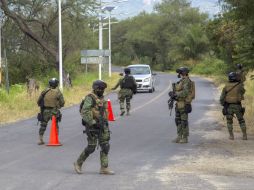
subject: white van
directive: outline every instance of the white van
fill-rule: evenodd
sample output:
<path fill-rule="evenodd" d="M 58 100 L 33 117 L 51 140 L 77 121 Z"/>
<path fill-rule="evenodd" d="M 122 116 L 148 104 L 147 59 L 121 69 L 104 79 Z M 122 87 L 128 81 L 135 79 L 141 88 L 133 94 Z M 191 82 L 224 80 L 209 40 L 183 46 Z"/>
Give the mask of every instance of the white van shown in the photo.
<path fill-rule="evenodd" d="M 154 72 L 153 74 L 149 65 L 137 64 L 133 65 L 129 65 L 128 68 L 130 68 L 131 72 L 131 75 L 135 78 L 137 85 L 137 91 L 147 91 L 151 93 L 155 91 L 155 86 L 154 88 L 155 81 Z"/>

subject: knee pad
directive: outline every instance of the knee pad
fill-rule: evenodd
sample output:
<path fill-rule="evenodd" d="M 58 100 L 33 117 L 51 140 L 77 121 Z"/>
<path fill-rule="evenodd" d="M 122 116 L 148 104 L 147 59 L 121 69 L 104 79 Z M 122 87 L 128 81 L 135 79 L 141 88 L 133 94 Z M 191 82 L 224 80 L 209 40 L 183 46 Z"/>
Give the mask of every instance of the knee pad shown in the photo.
<path fill-rule="evenodd" d="M 108 153 L 110 149 L 110 145 L 108 143 L 106 144 L 102 144 L 101 147 L 102 150 L 101 151 L 106 154 L 108 154 Z"/>
<path fill-rule="evenodd" d="M 181 120 L 179 118 L 175 118 L 175 122 L 176 126 L 177 126 L 181 124 Z"/>
<path fill-rule="evenodd" d="M 86 149 L 85 150 L 85 154 L 88 155 L 89 155 L 95 151 L 96 146 L 92 145 L 88 145 Z"/>
<path fill-rule="evenodd" d="M 187 120 L 183 120 L 181 121 L 182 127 L 187 128 L 188 126 L 188 121 Z"/>

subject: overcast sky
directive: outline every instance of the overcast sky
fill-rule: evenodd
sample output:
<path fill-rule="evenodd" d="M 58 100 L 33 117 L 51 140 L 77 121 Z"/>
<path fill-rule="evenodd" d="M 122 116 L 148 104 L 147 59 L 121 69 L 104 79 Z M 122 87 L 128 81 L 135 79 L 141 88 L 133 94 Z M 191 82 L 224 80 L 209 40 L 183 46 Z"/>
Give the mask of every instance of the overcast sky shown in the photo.
<path fill-rule="evenodd" d="M 117 7 L 118 8 L 111 13 L 128 13 L 128 15 L 122 16 L 124 15 L 118 16 L 115 17 L 129 17 L 134 16 L 141 12 L 145 10 L 146 11 L 151 12 L 153 9 L 154 4 L 160 2 L 160 0 L 128 0 L 128 2 L 124 2 L 116 4 L 115 4 Z M 198 7 L 202 12 L 206 12 L 207 13 L 211 16 L 219 12 L 218 0 L 192 0 L 192 6 L 194 7 Z"/>

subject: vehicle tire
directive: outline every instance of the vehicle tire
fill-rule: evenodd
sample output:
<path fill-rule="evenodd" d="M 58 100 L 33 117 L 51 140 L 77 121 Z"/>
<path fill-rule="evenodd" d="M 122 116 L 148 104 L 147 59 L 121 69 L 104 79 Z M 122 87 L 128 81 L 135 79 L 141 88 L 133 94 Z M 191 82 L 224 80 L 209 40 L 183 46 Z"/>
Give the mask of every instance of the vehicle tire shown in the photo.
<path fill-rule="evenodd" d="M 147 92 L 152 93 L 153 91 L 153 89 L 149 89 L 149 91 Z"/>
<path fill-rule="evenodd" d="M 155 90 L 154 86 L 152 89 L 153 93 Z"/>

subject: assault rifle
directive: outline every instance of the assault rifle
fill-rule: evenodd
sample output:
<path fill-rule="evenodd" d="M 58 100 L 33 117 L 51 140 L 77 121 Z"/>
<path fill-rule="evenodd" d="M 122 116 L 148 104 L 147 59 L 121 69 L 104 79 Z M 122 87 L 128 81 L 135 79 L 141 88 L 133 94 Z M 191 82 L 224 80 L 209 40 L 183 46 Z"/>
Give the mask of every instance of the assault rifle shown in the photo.
<path fill-rule="evenodd" d="M 172 91 L 169 92 L 170 99 L 168 101 L 168 106 L 170 111 L 170 115 L 171 117 L 173 106 L 174 108 L 174 103 L 176 99 L 175 86 L 177 84 L 173 83 L 172 86 Z"/>

